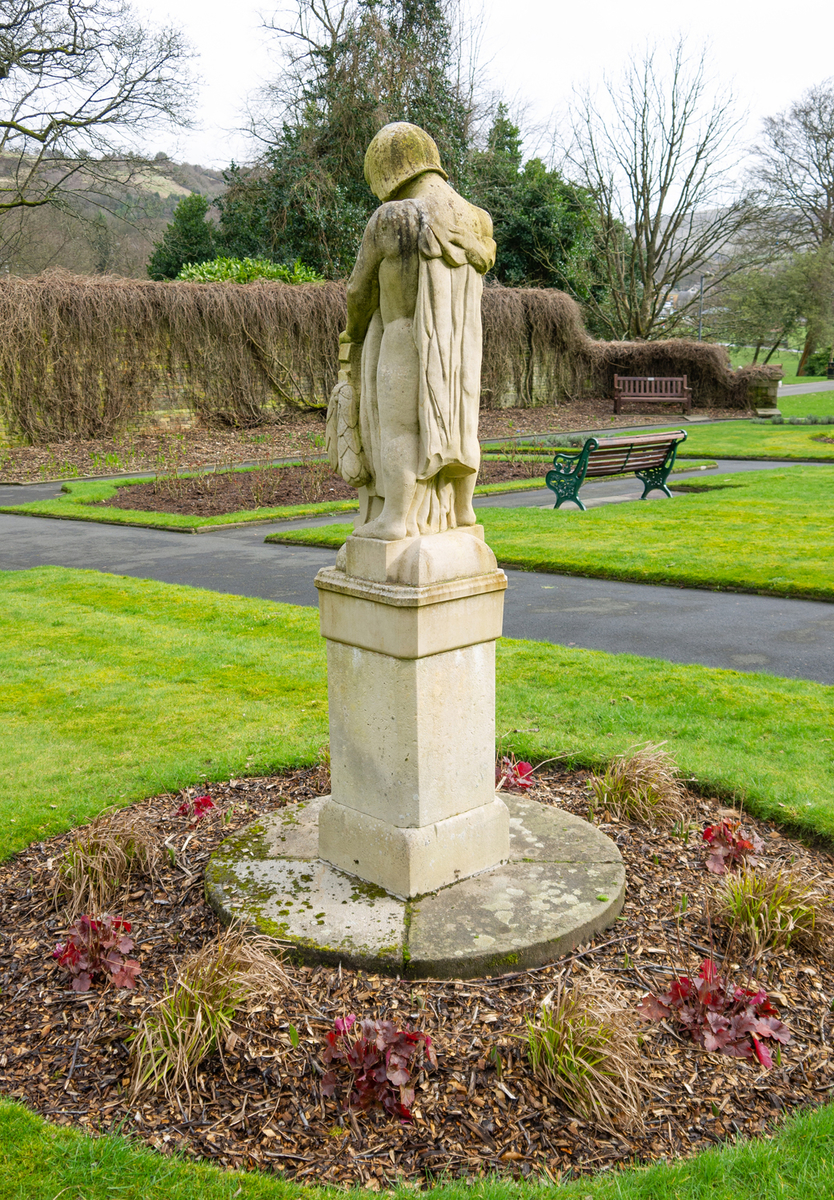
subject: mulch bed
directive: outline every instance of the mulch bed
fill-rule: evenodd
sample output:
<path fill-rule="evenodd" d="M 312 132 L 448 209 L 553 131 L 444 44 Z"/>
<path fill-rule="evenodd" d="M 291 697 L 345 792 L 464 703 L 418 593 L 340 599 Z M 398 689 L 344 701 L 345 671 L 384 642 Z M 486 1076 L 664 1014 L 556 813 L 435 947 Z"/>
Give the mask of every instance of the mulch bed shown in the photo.
<path fill-rule="evenodd" d="M 472 1176 L 494 1171 L 554 1181 L 627 1163 L 686 1155 L 740 1135 L 765 1135 L 782 1112 L 826 1101 L 834 1084 L 829 1001 L 834 991 L 834 969 L 830 961 L 786 951 L 768 955 L 757 971 L 794 1035 L 773 1070 L 701 1050 L 664 1025 L 645 1027 L 644 1058 L 649 1083 L 643 1132 L 598 1128 L 574 1116 L 535 1081 L 522 1054 L 525 1020 L 562 975 L 578 981 L 594 966 L 633 1003 L 649 990 L 663 991 L 674 971 L 695 970 L 711 944 L 703 900 L 714 879 L 705 870 L 701 828 L 724 812 L 716 801 L 696 801 L 690 840 L 601 817 L 627 861 L 628 894 L 622 918 L 591 945 L 544 969 L 469 982 L 401 981 L 341 969 L 287 966 L 296 990 L 278 1007 L 265 1005 L 225 1053 L 227 1076 L 218 1058 L 205 1061 L 190 1111 L 183 1098 L 172 1106 L 160 1092 L 131 1105 L 126 1098 L 129 1064 L 126 1038 L 142 1008 L 160 994 L 177 960 L 214 936 L 218 925 L 202 896 L 202 868 L 222 838 L 259 815 L 328 790 L 326 771 L 318 769 L 269 778 L 235 780 L 209 786 L 217 807 L 196 824 L 174 814 L 183 796 L 158 796 L 135 807 L 175 855 L 152 886 L 137 879 L 126 895 L 123 916 L 131 920 L 142 970 L 137 993 L 101 986 L 86 994 L 75 993 L 50 954 L 66 923 L 50 902 L 56 862 L 70 835 L 36 844 L 0 867 L 0 1090 L 53 1121 L 92 1132 L 126 1131 L 166 1154 L 174 1150 L 229 1166 L 277 1172 L 294 1180 L 384 1188 L 404 1178 L 425 1185 L 441 1175 Z M 317 1065 L 326 1032 L 346 1013 L 411 1025 L 431 1034 L 440 1066 L 419 1078 L 413 1124 L 401 1124 L 379 1112 L 345 1112 L 321 1097 Z M 790 858 L 809 873 L 833 879 L 832 856 L 792 841 L 773 825 L 745 819 L 745 828 L 766 840 L 766 862 Z M 586 772 L 537 774 L 532 796 L 587 815 Z M 679 935 L 678 915 L 684 893 L 689 907 Z M 290 1044 L 289 1023 L 301 1034 L 297 1049 Z"/>
<path fill-rule="evenodd" d="M 94 506 L 209 517 L 230 513 L 333 500 L 355 499 L 359 493 L 352 488 L 323 461 L 303 465 L 280 467 L 263 467 L 252 471 L 212 473 L 193 478 L 168 477 L 142 484 L 119 488 L 115 496 Z"/>
<path fill-rule="evenodd" d="M 183 470 L 224 467 L 249 462 L 266 462 L 293 457 L 309 458 L 321 454 L 325 425 L 323 412 L 289 414 L 282 422 L 248 430 L 192 428 L 178 433 L 164 432 L 142 435 L 126 434 L 113 439 L 62 442 L 40 447 L 0 448 L 0 483 L 29 483 L 47 480 L 110 476 L 119 474 L 170 471 L 175 465 Z M 481 440 L 578 430 L 607 429 L 652 424 L 681 417 L 674 407 L 646 406 L 613 419 L 611 400 L 580 401 L 556 408 L 548 406 L 480 412 L 479 433 Z M 699 413 L 714 419 L 736 419 L 753 415 L 739 410 L 699 409 Z"/>
<path fill-rule="evenodd" d="M 263 467 L 256 470 L 236 473 L 210 473 L 194 478 L 168 477 L 119 489 L 114 498 L 93 505 L 137 511 L 149 511 L 208 517 L 230 513 L 289 505 L 355 498 L 359 494 L 321 460 L 301 465 L 278 467 Z M 482 462 L 478 477 L 478 483 L 510 482 L 515 480 L 541 477 L 546 469 L 542 463 L 515 462 L 511 463 Z"/>

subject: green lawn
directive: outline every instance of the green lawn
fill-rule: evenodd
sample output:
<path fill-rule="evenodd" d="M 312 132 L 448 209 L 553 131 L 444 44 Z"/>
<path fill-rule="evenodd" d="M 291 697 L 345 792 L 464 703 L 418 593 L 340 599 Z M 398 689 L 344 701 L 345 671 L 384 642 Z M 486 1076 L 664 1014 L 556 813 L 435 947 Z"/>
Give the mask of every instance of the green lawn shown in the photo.
<path fill-rule="evenodd" d="M 89 520 L 105 523 L 167 529 L 188 532 L 243 523 L 279 520 L 331 512 L 347 512 L 357 509 L 357 501 L 353 499 L 248 510 L 212 517 L 186 515 L 113 508 L 92 508 L 88 506 L 111 499 L 122 488 L 148 481 L 147 477 L 110 481 L 97 480 L 64 483 L 61 496 L 56 499 L 12 506 L 0 507 L 0 512 L 55 517 L 74 520 Z"/>
<path fill-rule="evenodd" d="M 814 440 L 821 436 L 834 438 L 834 426 L 801 426 L 756 424 L 746 421 L 734 421 L 687 428 L 688 437 L 683 449 L 678 451 L 678 457 L 685 459 L 709 456 L 713 458 L 798 460 L 834 461 L 834 444 Z"/>
<path fill-rule="evenodd" d="M 148 480 L 132 479 L 112 481 L 99 480 L 70 482 L 63 485 L 61 495 L 54 499 L 11 506 L 0 507 L 0 512 L 36 516 L 163 529 L 188 533 L 205 531 L 217 527 L 291 519 L 323 514 L 356 511 L 359 501 L 352 499 L 239 511 L 213 517 L 196 516 L 95 506 L 100 502 L 111 499 L 119 489 Z M 476 496 L 544 488 L 544 462 L 553 461 L 549 458 L 543 461 L 542 475 L 537 478 L 482 485 L 476 488 Z M 676 471 L 692 470 L 693 464 L 688 463 L 675 466 Z M 704 465 L 713 466 L 713 462 L 705 461 Z"/>
<path fill-rule="evenodd" d="M 477 513 L 500 564 L 526 569 L 658 583 L 832 600 L 834 596 L 834 472 L 825 466 L 798 466 L 778 470 L 710 476 L 687 482 L 706 491 L 667 499 L 599 506 L 584 513 L 572 508 L 480 508 Z M 351 531 L 351 526 L 340 524 L 268 535 L 266 541 L 339 547 Z"/>
<path fill-rule="evenodd" d="M 783 372 L 782 382 L 786 384 L 801 383 L 809 383 L 826 380 L 826 375 L 804 375 L 798 378 L 796 374 L 802 351 L 780 349 L 775 352 L 769 365 L 777 364 L 781 365 Z M 752 364 L 753 348 L 732 348 L 730 352 L 731 364 L 735 369 Z M 762 360 L 766 351 L 761 353 L 758 365 L 763 365 Z"/>
<path fill-rule="evenodd" d="M 670 422 L 661 428 L 671 430 L 686 426 L 687 438 L 678 451 L 677 459 L 707 458 L 796 459 L 824 461 L 834 461 L 834 445 L 813 440 L 821 435 L 834 438 L 834 425 L 804 426 L 757 424 L 746 418 L 700 425 L 674 424 Z M 834 390 L 780 398 L 779 407 L 785 417 L 814 415 L 822 417 L 834 415 Z M 516 450 L 533 449 L 540 438 L 526 435 Z M 483 448 L 486 453 L 509 449 L 509 443 L 496 441 Z M 646 428 L 618 425 L 616 432 L 623 430 L 637 434 L 646 432 Z M 566 445 L 571 433 L 540 436 L 557 438 Z M 599 436 L 613 436 L 608 431 L 597 431 Z"/>
<path fill-rule="evenodd" d="M 104 807 L 195 781 L 314 762 L 327 736 L 323 646 L 314 610 L 93 572 L 48 567 L 0 574 L 0 708 L 6 739 L 0 798 L 0 858 L 94 815 Z M 503 639 L 498 653 L 498 729 L 525 731 L 505 736 L 502 745 L 536 761 L 560 753 L 568 763 L 599 764 L 641 739 L 665 740 L 687 776 L 695 776 L 701 789 L 743 800 L 752 810 L 834 843 L 833 688 L 812 683 Z M 45 1123 L 14 1103 L 0 1102 L 0 1198 L 11 1200 L 104 1200 L 115 1195 L 131 1200 L 270 1198 L 311 1195 L 315 1192 L 259 1175 L 244 1176 L 161 1156 L 123 1137 L 93 1138 Z M 566 1200 L 671 1200 L 822 1197 L 831 1178 L 834 1110 L 823 1110 L 789 1121 L 772 1140 L 722 1148 L 686 1161 L 580 1181 L 560 1189 Z M 471 1188 L 455 1184 L 433 1189 L 434 1200 L 543 1200 L 548 1189 L 491 1180 Z"/>
<path fill-rule="evenodd" d="M 0 789 L 0 857 L 92 817 L 102 808 L 209 778 L 270 771 L 313 761 L 327 740 L 325 655 L 315 610 L 95 572 L 48 567 L 0 574 L 0 712 L 7 735 Z M 779 815 L 834 838 L 831 726 L 834 689 L 810 683 L 504 638 L 499 645 L 497 718 L 499 731 L 523 729 L 506 743 L 526 757 L 541 759 L 564 752 L 574 764 L 599 764 L 639 740 L 668 740 L 684 771 L 725 795 L 737 791 L 762 813 Z"/>
<path fill-rule="evenodd" d="M 16 1104 L 0 1101 L 0 1197 L 4 1200 L 138 1200 L 285 1200 L 295 1196 L 310 1200 L 338 1200 L 346 1193 L 323 1187 L 303 1187 L 263 1174 L 222 1171 L 212 1166 L 159 1155 L 128 1138 L 109 1136 L 93 1138 L 72 1129 L 53 1127 Z M 557 1195 L 565 1200 L 823 1200 L 829 1195 L 834 1162 L 834 1108 L 828 1107 L 788 1120 L 771 1139 L 728 1145 L 670 1165 L 660 1164 L 644 1169 L 630 1169 L 560 1185 Z M 552 1185 L 519 1184 L 494 1178 L 473 1184 L 453 1183 L 436 1185 L 429 1193 L 435 1200 L 552 1200 L 556 1192 Z M 413 1200 L 414 1189 L 400 1186 L 392 1194 L 396 1200 Z M 356 1190 L 348 1195 L 370 1199 L 375 1193 Z"/>
<path fill-rule="evenodd" d="M 785 417 L 814 415 L 819 416 L 828 416 L 834 414 L 834 390 L 823 391 L 796 395 L 787 395 L 780 397 L 778 405 L 781 412 Z"/>

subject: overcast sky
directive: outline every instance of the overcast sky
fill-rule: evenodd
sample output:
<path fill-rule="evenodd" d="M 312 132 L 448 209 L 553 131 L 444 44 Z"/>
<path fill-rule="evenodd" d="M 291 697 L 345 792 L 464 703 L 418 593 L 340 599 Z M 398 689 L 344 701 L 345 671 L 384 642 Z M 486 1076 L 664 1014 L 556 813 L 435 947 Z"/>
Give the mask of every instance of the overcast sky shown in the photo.
<path fill-rule="evenodd" d="M 491 89 L 503 93 L 511 103 L 526 105 L 529 122 L 545 124 L 569 105 L 572 86 L 616 73 L 632 49 L 640 50 L 649 38 L 666 44 L 683 32 L 694 50 L 708 42 L 716 83 L 734 85 L 741 109 L 751 114 L 744 134 L 739 137 L 739 155 L 755 139 L 762 117 L 781 111 L 809 85 L 834 75 L 831 0 L 805 0 L 796 9 L 743 3 L 739 0 L 705 0 L 685 6 L 664 0 L 597 0 L 563 3 L 556 0 L 483 0 L 486 23 L 482 59 Z M 159 22 L 182 26 L 199 55 L 195 67 L 202 81 L 197 117 L 201 126 L 193 132 L 155 138 L 153 150 L 164 150 L 179 160 L 220 168 L 233 158 L 243 163 L 253 156 L 251 143 L 235 129 L 243 124 L 247 98 L 275 67 L 274 38 L 261 28 L 260 14 L 273 14 L 276 5 L 249 0 L 134 0 L 137 10 Z"/>

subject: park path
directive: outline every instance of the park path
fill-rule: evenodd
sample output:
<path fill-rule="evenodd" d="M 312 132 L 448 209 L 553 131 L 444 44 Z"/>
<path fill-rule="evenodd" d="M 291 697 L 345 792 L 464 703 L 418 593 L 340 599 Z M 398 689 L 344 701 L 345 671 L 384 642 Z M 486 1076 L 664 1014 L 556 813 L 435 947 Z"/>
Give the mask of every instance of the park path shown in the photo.
<path fill-rule="evenodd" d="M 509 570 L 504 629 L 505 636 L 747 671 L 758 671 L 834 684 L 834 604 Z M 243 527 L 188 537 L 180 533 L 0 514 L 0 569 L 23 569 L 46 564 L 85 568 L 300 605 L 318 604 L 313 579 L 318 569 L 333 562 L 333 551 L 300 546 L 264 545 L 266 533 L 283 528 L 324 523 L 335 518 Z M 582 498 L 591 505 L 637 499 L 642 488 L 634 480 L 616 480 L 585 485 Z M 60 484 L 0 488 L 0 504 L 17 503 L 58 494 Z M 482 498 L 481 505 L 527 505 L 552 507 L 552 495 L 547 490 Z M 773 468 L 774 463 L 721 462 L 718 469 L 728 471 Z"/>
<path fill-rule="evenodd" d="M 784 385 L 780 384 L 778 391 L 779 396 L 785 396 L 809 394 L 817 392 L 827 392 L 834 391 L 834 382 L 817 382 L 815 383 Z"/>

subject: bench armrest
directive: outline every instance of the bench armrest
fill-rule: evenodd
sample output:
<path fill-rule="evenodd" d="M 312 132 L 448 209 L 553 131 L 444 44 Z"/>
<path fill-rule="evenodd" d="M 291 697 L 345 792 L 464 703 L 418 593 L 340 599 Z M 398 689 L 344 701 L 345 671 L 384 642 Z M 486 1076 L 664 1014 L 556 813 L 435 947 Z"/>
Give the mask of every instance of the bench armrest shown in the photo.
<path fill-rule="evenodd" d="M 570 476 L 576 473 L 578 466 L 584 454 L 587 466 L 587 456 L 584 450 L 573 453 L 555 453 L 553 460 L 553 471 L 561 475 Z"/>

